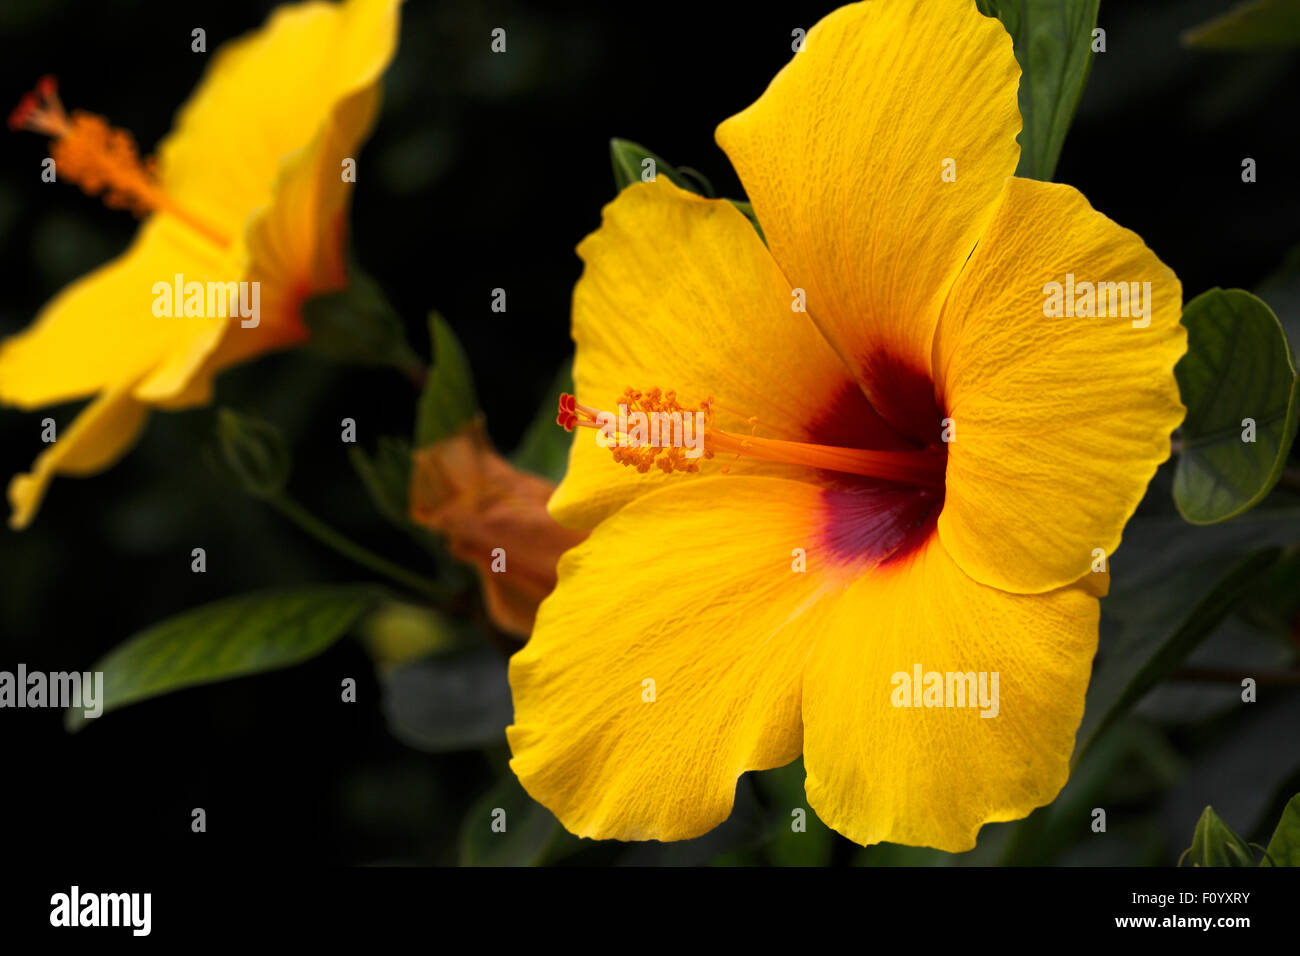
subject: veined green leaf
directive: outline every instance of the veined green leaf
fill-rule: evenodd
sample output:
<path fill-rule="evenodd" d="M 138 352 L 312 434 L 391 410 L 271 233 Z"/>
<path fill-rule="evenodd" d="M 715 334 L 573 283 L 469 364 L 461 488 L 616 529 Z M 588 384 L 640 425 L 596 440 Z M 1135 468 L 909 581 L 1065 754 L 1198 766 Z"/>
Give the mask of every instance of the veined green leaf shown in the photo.
<path fill-rule="evenodd" d="M 1212 289 L 1193 300 L 1184 310 L 1183 321 L 1188 333 L 1188 350 L 1175 370 L 1187 416 L 1182 427 L 1182 449 L 1174 479 L 1173 494 L 1180 513 L 1193 524 L 1214 524 L 1243 513 L 1263 499 L 1278 481 L 1296 432 L 1297 376 L 1291 350 L 1278 319 L 1264 302 L 1247 291 Z"/>
<path fill-rule="evenodd" d="M 1012 37 L 1015 55 L 1022 72 L 1018 100 L 1023 124 L 1019 139 L 1021 154 L 1016 175 L 1050 182 L 1086 81 L 1091 64 L 1093 35 L 1097 22 L 1099 0 L 979 0 L 978 7 L 984 14 L 999 17 Z"/>
<path fill-rule="evenodd" d="M 248 594 L 199 607 L 148 628 L 113 650 L 90 669 L 103 673 L 102 713 L 183 688 L 286 667 L 316 656 L 342 637 L 383 595 L 374 586 L 346 585 L 342 586 L 313 586 Z M 70 709 L 65 716 L 65 726 L 73 732 L 88 721 L 82 709 Z"/>

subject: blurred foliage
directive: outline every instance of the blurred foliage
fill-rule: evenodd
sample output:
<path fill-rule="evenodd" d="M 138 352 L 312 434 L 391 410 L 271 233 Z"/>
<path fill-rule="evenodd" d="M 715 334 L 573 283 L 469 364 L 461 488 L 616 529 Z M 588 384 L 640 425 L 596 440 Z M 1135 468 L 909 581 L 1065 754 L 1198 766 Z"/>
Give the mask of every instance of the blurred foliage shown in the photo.
<path fill-rule="evenodd" d="M 218 409 L 216 429 L 216 450 L 209 448 L 208 464 L 229 485 L 257 498 L 271 498 L 281 493 L 285 488 L 292 466 L 289 453 L 279 430 L 269 423 L 255 417 L 240 415 L 231 409 Z"/>
<path fill-rule="evenodd" d="M 343 362 L 392 366 L 415 376 L 423 374 L 422 364 L 406 341 L 403 322 L 375 280 L 354 264 L 349 269 L 348 284 L 343 290 L 311 298 L 302 305 L 302 318 L 310 333 L 307 346 L 313 351 L 332 360 Z"/>
<path fill-rule="evenodd" d="M 467 356 L 446 320 L 435 311 L 429 318 L 433 358 L 419 401 L 415 434 L 415 448 L 424 448 L 458 433 L 474 419 L 478 408 Z"/>
<path fill-rule="evenodd" d="M 1223 14 L 1183 34 L 1183 42 L 1189 46 L 1222 49 L 1248 50 L 1263 47 L 1300 45 L 1300 4 L 1293 0 L 1244 0 Z"/>
<path fill-rule="evenodd" d="M 566 471 L 571 437 L 556 425 L 555 411 L 561 394 L 573 392 L 572 361 L 566 360 L 556 374 L 555 378 L 537 403 L 537 413 L 512 456 L 514 466 L 533 472 L 558 483 Z"/>

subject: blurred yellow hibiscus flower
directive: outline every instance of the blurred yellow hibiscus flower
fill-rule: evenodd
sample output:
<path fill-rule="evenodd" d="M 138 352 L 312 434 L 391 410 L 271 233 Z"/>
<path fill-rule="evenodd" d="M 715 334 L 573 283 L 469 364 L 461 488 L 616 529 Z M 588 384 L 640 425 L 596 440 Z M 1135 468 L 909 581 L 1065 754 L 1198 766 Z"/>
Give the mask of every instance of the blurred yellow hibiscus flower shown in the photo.
<path fill-rule="evenodd" d="M 17 475 L 8 486 L 13 528 L 30 523 L 53 476 L 90 474 L 114 463 L 137 438 L 150 407 L 177 409 L 210 401 L 213 376 L 227 366 L 307 338 L 299 307 L 308 297 L 344 287 L 346 227 L 356 153 L 375 122 L 380 98 L 379 81 L 397 45 L 400 0 L 348 0 L 339 4 L 312 2 L 278 8 L 261 29 L 219 48 L 194 94 L 180 111 L 173 130 L 159 145 L 156 160 L 140 161 L 130 136 L 89 113 L 64 111 L 52 80 L 43 80 L 12 114 L 9 125 L 49 135 L 58 179 L 76 183 L 109 203 L 147 216 L 126 253 L 67 287 L 44 308 L 30 327 L 0 344 L 0 401 L 27 409 L 94 396 L 69 429 L 38 457 L 30 474 Z M 257 309 L 236 309 L 240 282 L 245 304 Z"/>
<path fill-rule="evenodd" d="M 560 560 L 558 588 L 542 603 L 530 642 L 511 659 L 513 769 L 528 792 L 581 837 L 672 840 L 699 836 L 729 816 L 739 775 L 805 758 L 807 800 L 826 824 L 863 845 L 883 841 L 968 851 L 984 823 L 1017 819 L 1052 800 L 1065 782 L 1096 645 L 1102 570 L 1184 415 L 1172 369 L 1185 350 L 1179 281 L 1136 236 L 1097 213 L 1074 187 L 1016 178 L 1019 71 L 1007 32 L 967 0 L 873 0 L 830 13 L 755 104 L 720 125 L 716 137 L 739 172 L 768 244 L 733 205 L 683 192 L 664 178 L 625 188 L 578 251 L 586 266 L 573 296 L 576 399 L 564 399 L 560 424 L 593 424 L 614 407 L 703 413 L 705 455 L 692 462 L 621 431 L 614 457 L 580 429 L 550 509 L 559 521 L 592 534 Z M 1044 292 L 1064 277 L 1150 284 L 1146 316 L 1050 317 Z M 997 702 L 954 701 L 956 687 L 994 691 Z"/>

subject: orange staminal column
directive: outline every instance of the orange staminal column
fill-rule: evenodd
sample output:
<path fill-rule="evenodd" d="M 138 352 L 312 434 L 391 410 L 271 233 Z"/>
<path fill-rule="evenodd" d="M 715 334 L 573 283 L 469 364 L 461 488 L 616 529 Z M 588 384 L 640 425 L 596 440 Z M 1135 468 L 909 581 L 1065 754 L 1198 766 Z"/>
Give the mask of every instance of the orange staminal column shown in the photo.
<path fill-rule="evenodd" d="M 731 452 L 756 459 L 808 466 L 813 468 L 882 479 L 900 483 L 927 486 L 943 486 L 946 454 L 941 448 L 910 451 L 887 451 L 851 448 L 737 435 L 721 431 L 710 431 L 706 442 L 713 452 Z"/>
<path fill-rule="evenodd" d="M 671 390 L 665 393 L 656 388 L 644 392 L 629 388 L 624 392 L 618 415 L 579 403 L 573 395 L 561 395 L 557 423 L 571 432 L 575 427 L 601 428 L 603 443 L 609 447 L 616 462 L 634 467 L 643 474 L 656 464 L 664 471 L 698 471 L 697 459 L 727 454 L 873 478 L 922 487 L 943 487 L 947 456 L 945 449 L 881 450 L 837 446 L 733 434 L 714 427 L 713 399 L 703 401 L 703 435 L 692 455 L 678 443 L 666 443 L 660 430 L 658 442 L 651 431 L 648 438 L 638 436 L 637 428 L 627 428 L 633 413 L 641 412 L 648 416 L 665 415 L 684 426 L 686 416 L 700 414 L 700 410 L 682 407 Z"/>

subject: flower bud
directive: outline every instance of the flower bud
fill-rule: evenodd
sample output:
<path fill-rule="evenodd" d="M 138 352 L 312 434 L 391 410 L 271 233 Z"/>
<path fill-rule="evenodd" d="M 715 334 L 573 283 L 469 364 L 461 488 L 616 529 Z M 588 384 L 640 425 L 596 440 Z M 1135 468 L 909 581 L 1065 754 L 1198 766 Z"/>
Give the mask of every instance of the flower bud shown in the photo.
<path fill-rule="evenodd" d="M 224 408 L 218 412 L 217 430 L 219 454 L 216 461 L 219 472 L 228 480 L 249 494 L 261 498 L 273 497 L 283 490 L 290 472 L 291 460 L 278 429 L 274 426 L 260 419 L 243 416 Z"/>
<path fill-rule="evenodd" d="M 557 584 L 556 565 L 562 553 L 585 539 L 586 532 L 564 528 L 551 517 L 545 507 L 555 485 L 545 479 L 518 469 L 495 452 L 483 430 L 481 419 L 476 419 L 460 431 L 414 453 L 411 487 L 411 513 L 412 519 L 445 537 L 452 555 L 473 565 L 478 573 L 491 619 L 504 631 L 524 638 L 530 634 L 538 605 Z"/>

